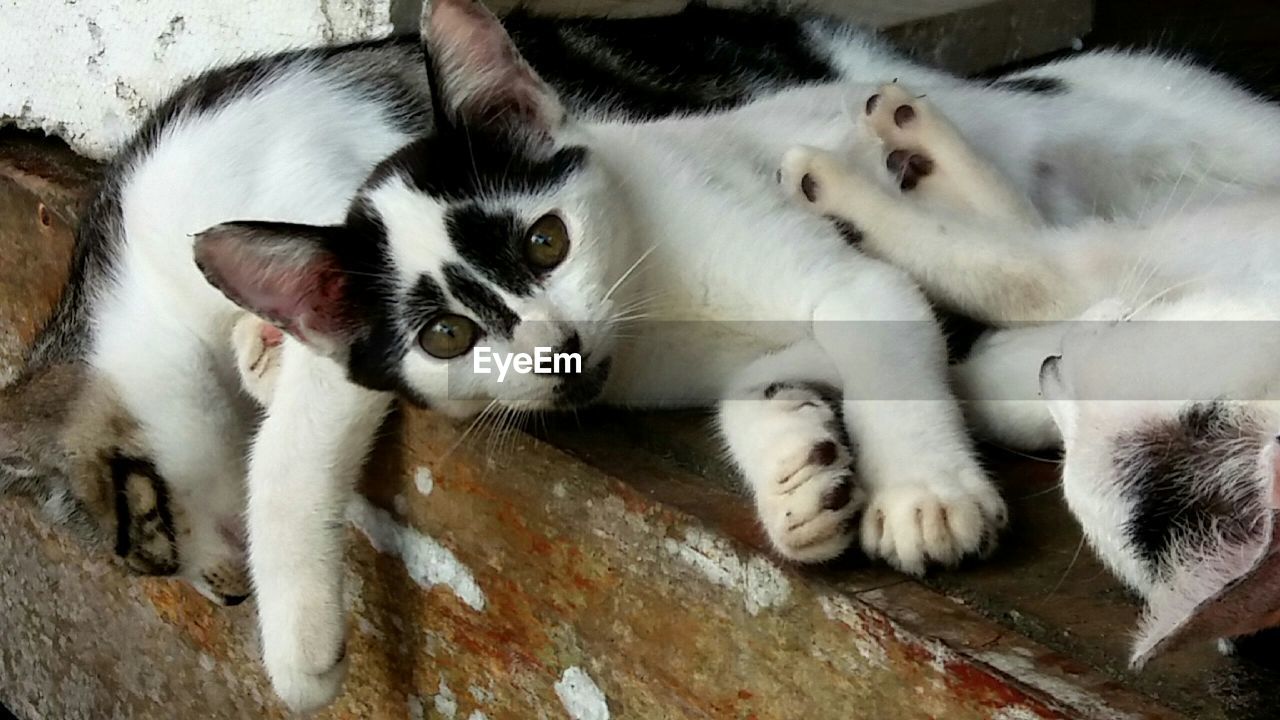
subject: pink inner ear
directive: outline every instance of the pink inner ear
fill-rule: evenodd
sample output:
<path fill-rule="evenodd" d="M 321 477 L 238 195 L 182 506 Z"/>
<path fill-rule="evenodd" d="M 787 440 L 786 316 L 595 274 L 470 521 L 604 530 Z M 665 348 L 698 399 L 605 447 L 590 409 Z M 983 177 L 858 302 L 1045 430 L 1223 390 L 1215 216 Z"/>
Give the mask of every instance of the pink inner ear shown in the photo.
<path fill-rule="evenodd" d="M 196 247 L 196 261 L 210 282 L 234 302 L 311 346 L 328 351 L 340 344 L 351 329 L 351 319 L 346 285 L 347 279 L 336 258 L 314 239 L 260 227 L 230 224 L 218 226 L 200 235 Z"/>
<path fill-rule="evenodd" d="M 515 120 L 529 124 L 539 132 L 550 132 L 562 121 L 563 111 L 551 90 L 522 58 L 499 21 L 479 3 L 468 0 L 432 0 L 428 6 L 427 30 L 431 48 L 442 76 L 443 91 L 451 100 L 455 110 L 475 121 L 485 122 Z"/>

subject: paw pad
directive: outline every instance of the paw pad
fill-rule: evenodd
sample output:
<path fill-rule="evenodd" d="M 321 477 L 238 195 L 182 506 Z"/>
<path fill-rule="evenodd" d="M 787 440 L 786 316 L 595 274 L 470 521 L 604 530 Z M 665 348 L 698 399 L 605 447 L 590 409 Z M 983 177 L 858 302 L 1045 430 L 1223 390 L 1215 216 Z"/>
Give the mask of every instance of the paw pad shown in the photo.
<path fill-rule="evenodd" d="M 806 173 L 802 176 L 800 185 L 802 193 L 809 202 L 816 202 L 817 198 L 817 193 L 818 187 L 816 182 L 811 174 Z"/>

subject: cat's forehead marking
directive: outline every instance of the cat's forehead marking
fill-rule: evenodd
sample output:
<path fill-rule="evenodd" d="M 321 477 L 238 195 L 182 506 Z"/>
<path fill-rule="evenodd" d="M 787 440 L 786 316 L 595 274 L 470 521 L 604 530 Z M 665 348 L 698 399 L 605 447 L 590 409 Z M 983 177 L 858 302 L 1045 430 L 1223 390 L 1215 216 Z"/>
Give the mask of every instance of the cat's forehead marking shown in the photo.
<path fill-rule="evenodd" d="M 534 219 L 523 220 L 511 209 L 494 210 L 472 203 L 450 207 L 445 219 L 449 239 L 458 255 L 481 274 L 484 279 L 514 296 L 528 296 L 535 286 L 537 279 L 523 257 L 523 241 L 528 231 L 527 224 Z"/>
<path fill-rule="evenodd" d="M 587 157 L 587 149 L 577 146 L 549 148 L 503 135 L 465 130 L 447 135 L 433 132 L 406 146 L 379 165 L 368 180 L 367 186 L 377 186 L 392 177 L 398 177 L 408 186 L 440 201 L 455 203 L 483 198 L 496 199 L 506 195 L 529 195 L 554 189 L 583 166 Z"/>
<path fill-rule="evenodd" d="M 1134 509 L 1124 529 L 1140 558 L 1158 575 L 1168 571 L 1176 560 L 1169 553 L 1179 547 L 1195 546 L 1240 523 L 1248 522 L 1249 511 L 1256 501 L 1253 496 L 1263 435 L 1246 409 L 1224 403 L 1194 403 L 1173 416 L 1148 422 L 1116 437 L 1113 455 L 1117 484 Z"/>
<path fill-rule="evenodd" d="M 485 329 L 505 339 L 510 339 L 520 318 L 497 293 L 482 282 L 465 266 L 455 263 L 449 263 L 444 266 L 444 276 L 449 292 L 455 300 L 468 310 Z"/>

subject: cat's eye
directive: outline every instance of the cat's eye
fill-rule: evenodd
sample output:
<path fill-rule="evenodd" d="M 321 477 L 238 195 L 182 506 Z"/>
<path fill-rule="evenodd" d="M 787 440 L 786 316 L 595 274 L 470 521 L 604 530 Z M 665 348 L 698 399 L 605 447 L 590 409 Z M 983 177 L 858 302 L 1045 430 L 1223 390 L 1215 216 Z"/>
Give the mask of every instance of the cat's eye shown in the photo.
<path fill-rule="evenodd" d="M 480 332 L 475 323 L 465 316 L 446 313 L 432 318 L 419 334 L 418 341 L 423 350 L 432 356 L 441 359 L 451 359 L 469 352 L 479 338 Z"/>
<path fill-rule="evenodd" d="M 559 265 L 568 254 L 570 246 L 568 231 L 563 221 L 554 214 L 547 214 L 538 219 L 530 228 L 526 237 L 525 256 L 528 263 L 537 270 L 550 270 Z"/>

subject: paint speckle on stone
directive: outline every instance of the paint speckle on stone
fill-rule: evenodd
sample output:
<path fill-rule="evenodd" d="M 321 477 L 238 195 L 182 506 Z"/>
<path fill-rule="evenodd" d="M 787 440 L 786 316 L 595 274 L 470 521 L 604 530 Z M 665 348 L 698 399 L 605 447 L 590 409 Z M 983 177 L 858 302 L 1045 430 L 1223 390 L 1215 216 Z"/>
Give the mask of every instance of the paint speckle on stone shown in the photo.
<path fill-rule="evenodd" d="M 1020 654 L 990 651 L 975 654 L 978 660 L 1060 701 L 1068 704 L 1077 712 L 1090 717 L 1104 717 L 1115 720 L 1136 720 L 1140 716 L 1118 712 L 1107 704 L 1102 698 L 1079 687 L 1063 679 L 1044 672 L 1039 668 L 1035 659 L 1026 657 Z"/>
<path fill-rule="evenodd" d="M 438 715 L 449 720 L 455 718 L 457 711 L 457 698 L 442 678 L 440 682 L 438 693 L 434 697 L 434 705 Z"/>
<path fill-rule="evenodd" d="M 476 685 L 469 686 L 469 692 L 471 696 L 477 703 L 483 704 L 492 703 L 495 699 L 495 695 L 491 691 Z"/>
<path fill-rule="evenodd" d="M 425 587 L 447 585 L 465 604 L 478 611 L 485 608 L 485 597 L 470 570 L 458 560 L 450 550 L 431 538 L 396 521 L 391 514 L 375 506 L 361 496 L 356 496 L 347 507 L 347 519 L 366 536 L 376 550 L 399 557 L 414 581 Z"/>
<path fill-rule="evenodd" d="M 567 669 L 554 687 L 558 697 L 572 720 L 609 720 L 610 715 L 605 695 L 586 672 L 580 667 L 574 666 Z"/>
<path fill-rule="evenodd" d="M 416 695 L 410 695 L 407 700 L 407 708 L 409 720 L 426 720 L 426 714 L 425 705 L 422 698 Z"/>
<path fill-rule="evenodd" d="M 780 569 L 763 557 L 751 556 L 744 562 L 734 547 L 728 540 L 699 528 L 688 528 L 683 542 L 668 537 L 663 543 L 668 552 L 699 571 L 716 585 L 739 591 L 743 594 L 745 606 L 750 614 L 755 615 L 766 609 L 785 606 L 791 594 L 791 584 Z"/>
<path fill-rule="evenodd" d="M 847 636 L 849 641 L 860 656 L 875 667 L 886 669 L 891 668 L 890 660 L 881 639 L 872 632 L 863 613 L 850 598 L 838 595 L 826 595 L 819 597 L 819 604 L 827 617 L 848 627 L 851 631 Z"/>
<path fill-rule="evenodd" d="M 992 720 L 1039 720 L 1040 716 L 1028 709 L 1021 707 L 1000 708 L 992 714 Z"/>
<path fill-rule="evenodd" d="M 434 488 L 434 478 L 430 469 L 426 466 L 419 466 L 415 472 L 414 477 L 414 483 L 415 487 L 419 493 L 425 496 L 430 495 Z"/>

